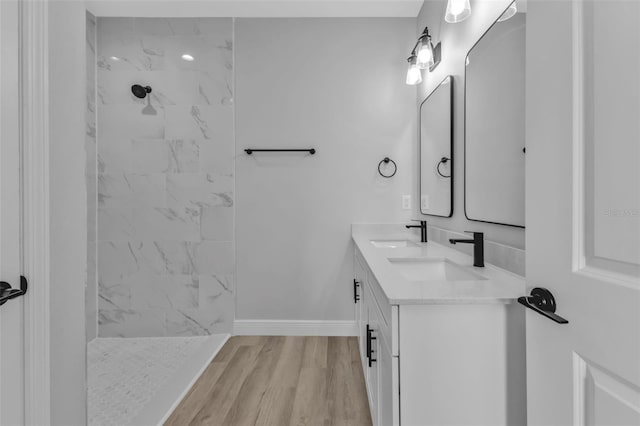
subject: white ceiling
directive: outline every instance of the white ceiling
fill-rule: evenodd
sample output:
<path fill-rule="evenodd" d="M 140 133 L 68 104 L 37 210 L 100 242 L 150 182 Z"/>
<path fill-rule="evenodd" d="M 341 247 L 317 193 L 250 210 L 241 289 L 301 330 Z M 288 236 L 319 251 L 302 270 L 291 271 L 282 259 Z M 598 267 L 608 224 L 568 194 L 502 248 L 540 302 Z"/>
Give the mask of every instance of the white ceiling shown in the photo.
<path fill-rule="evenodd" d="M 162 17 L 416 17 L 425 0 L 87 0 L 87 9 L 96 16 Z"/>

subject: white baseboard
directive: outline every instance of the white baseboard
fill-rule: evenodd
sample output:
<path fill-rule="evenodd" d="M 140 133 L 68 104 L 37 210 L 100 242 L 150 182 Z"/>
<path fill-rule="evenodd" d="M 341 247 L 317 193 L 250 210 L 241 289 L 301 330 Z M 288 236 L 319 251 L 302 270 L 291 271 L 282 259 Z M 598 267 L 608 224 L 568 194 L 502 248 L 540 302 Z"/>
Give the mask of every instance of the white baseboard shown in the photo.
<path fill-rule="evenodd" d="M 291 336 L 356 336 L 358 333 L 356 321 L 301 321 L 278 320 L 234 320 L 234 335 Z"/>

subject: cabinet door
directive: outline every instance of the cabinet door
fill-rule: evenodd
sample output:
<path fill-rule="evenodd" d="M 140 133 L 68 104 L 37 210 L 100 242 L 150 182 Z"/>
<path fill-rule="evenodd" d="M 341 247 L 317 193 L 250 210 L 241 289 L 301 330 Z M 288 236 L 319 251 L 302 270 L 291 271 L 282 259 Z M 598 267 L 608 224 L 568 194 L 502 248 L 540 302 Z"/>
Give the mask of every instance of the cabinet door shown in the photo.
<path fill-rule="evenodd" d="M 381 319 L 379 309 L 368 285 L 367 284 L 365 293 L 367 298 L 365 306 L 367 311 L 368 325 L 372 339 L 370 340 L 371 354 L 370 353 L 371 362 L 367 362 L 368 390 L 372 420 L 373 426 L 380 425 L 379 393 L 380 373 L 380 331 L 380 321 Z"/>
<path fill-rule="evenodd" d="M 399 384 L 397 379 L 398 375 L 398 358 L 392 356 L 390 348 L 383 339 L 378 346 L 380 349 L 378 356 L 378 376 L 379 374 L 378 384 L 379 388 L 378 393 L 378 400 L 379 424 L 382 426 L 399 426 Z"/>

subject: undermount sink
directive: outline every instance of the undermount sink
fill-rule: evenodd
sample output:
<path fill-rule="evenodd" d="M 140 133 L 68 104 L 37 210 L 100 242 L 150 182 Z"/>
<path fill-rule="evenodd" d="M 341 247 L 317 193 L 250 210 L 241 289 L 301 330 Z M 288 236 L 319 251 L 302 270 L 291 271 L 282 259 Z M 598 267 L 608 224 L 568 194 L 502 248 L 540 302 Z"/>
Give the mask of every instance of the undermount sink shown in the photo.
<path fill-rule="evenodd" d="M 459 265 L 444 258 L 388 258 L 389 261 L 403 277 L 410 281 L 458 281 L 485 280 L 486 278 L 469 270 L 470 267 L 466 267 Z"/>
<path fill-rule="evenodd" d="M 406 240 L 402 240 L 371 240 L 372 245 L 377 248 L 396 248 L 413 247 L 417 247 L 416 243 Z"/>

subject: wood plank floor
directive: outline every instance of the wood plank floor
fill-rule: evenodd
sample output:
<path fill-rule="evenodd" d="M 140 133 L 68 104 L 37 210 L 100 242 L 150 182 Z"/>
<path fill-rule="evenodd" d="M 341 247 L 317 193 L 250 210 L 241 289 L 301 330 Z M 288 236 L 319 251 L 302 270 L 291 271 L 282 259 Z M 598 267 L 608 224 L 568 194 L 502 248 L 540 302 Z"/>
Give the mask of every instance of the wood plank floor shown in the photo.
<path fill-rule="evenodd" d="M 240 425 L 290 426 L 307 425 L 342 425 L 365 426 L 371 425 L 371 421 L 356 337 L 304 337 L 238 336 L 230 338 L 164 425 Z"/>

